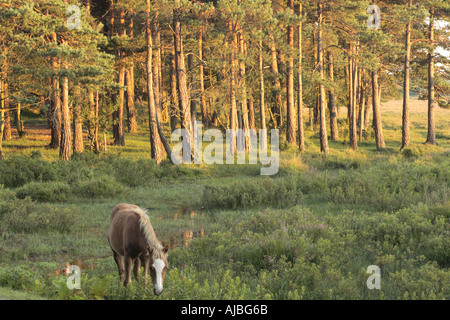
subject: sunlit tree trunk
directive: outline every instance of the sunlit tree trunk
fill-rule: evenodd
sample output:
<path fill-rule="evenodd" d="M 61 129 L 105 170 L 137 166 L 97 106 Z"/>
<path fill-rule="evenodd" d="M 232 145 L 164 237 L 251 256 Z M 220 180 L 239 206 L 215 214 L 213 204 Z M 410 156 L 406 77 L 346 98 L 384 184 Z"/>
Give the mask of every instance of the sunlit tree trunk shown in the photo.
<path fill-rule="evenodd" d="M 240 85 L 239 85 L 241 92 L 241 98 L 240 100 L 242 116 L 242 128 L 244 133 L 247 133 L 249 129 L 249 124 L 248 105 L 246 85 L 246 81 L 245 77 L 246 71 L 245 62 L 241 60 L 239 64 Z M 244 56 L 245 53 L 245 47 L 244 38 L 241 30 L 239 37 L 239 53 Z M 245 150 L 250 150 L 249 136 L 245 134 L 244 136 Z"/>
<path fill-rule="evenodd" d="M 173 25 L 175 44 L 175 54 L 177 86 L 178 101 L 182 119 L 181 124 L 182 129 L 184 129 L 183 144 L 183 148 L 186 150 L 192 151 L 193 141 L 193 130 L 191 120 L 191 115 L 189 103 L 189 97 L 187 85 L 186 73 L 181 32 L 181 13 L 179 8 L 180 2 L 177 0 L 175 3 L 175 7 L 173 11 Z"/>
<path fill-rule="evenodd" d="M 318 6 L 318 54 L 318 61 L 320 77 L 319 90 L 319 98 L 320 128 L 320 139 L 321 151 L 325 153 L 329 153 L 327 132 L 326 127 L 325 107 L 326 103 L 324 80 L 323 52 L 323 3 L 319 1 Z"/>
<path fill-rule="evenodd" d="M 405 47 L 406 55 L 405 53 L 404 72 L 403 97 L 402 127 L 402 142 L 401 149 L 408 146 L 410 142 L 409 117 L 409 104 L 410 96 L 409 98 L 410 90 L 410 68 L 411 46 L 411 17 L 406 27 L 405 43 Z M 411 8 L 412 6 L 412 0 L 409 0 L 408 7 Z"/>
<path fill-rule="evenodd" d="M 329 99 L 328 103 L 330 116 L 330 130 L 331 140 L 336 142 L 339 138 L 337 118 L 337 113 L 336 98 L 333 86 L 332 86 L 331 85 L 329 92 Z M 333 55 L 331 51 L 328 51 L 329 73 L 330 80 L 332 84 L 333 85 L 334 83 L 334 60 Z"/>
<path fill-rule="evenodd" d="M 59 158 L 62 160 L 70 160 L 71 156 L 72 147 L 71 126 L 69 104 L 69 82 L 67 76 L 63 76 L 61 79 L 62 96 L 61 113 L 61 139 L 59 153 Z"/>
<path fill-rule="evenodd" d="M 134 64 L 131 58 L 130 65 L 126 71 L 127 96 L 127 116 L 128 132 L 137 132 L 138 128 L 137 123 L 137 117 L 135 105 L 135 96 L 134 92 L 135 88 L 134 73 Z M 134 23 L 133 12 L 130 8 L 129 15 L 130 13 L 129 32 L 129 39 L 134 39 Z"/>
<path fill-rule="evenodd" d="M 385 148 L 385 144 L 383 134 L 382 128 L 380 98 L 379 90 L 378 75 L 378 70 L 372 70 L 372 93 L 373 115 L 373 120 L 375 135 L 376 142 L 376 146 L 378 150 Z"/>
<path fill-rule="evenodd" d="M 295 118 L 294 95 L 294 65 L 293 54 L 292 52 L 294 48 L 294 27 L 291 25 L 287 27 L 287 41 L 289 48 L 290 52 L 288 52 L 286 82 L 287 101 L 286 132 L 286 139 L 288 143 L 296 144 L 296 133 Z M 294 0 L 288 0 L 288 6 L 293 12 L 294 8 Z"/>
<path fill-rule="evenodd" d="M 148 102 L 149 120 L 150 137 L 151 149 L 151 158 L 155 159 L 158 164 L 162 161 L 162 154 L 160 148 L 160 140 L 157 127 L 157 114 L 155 102 L 154 98 L 152 58 L 153 54 L 152 41 L 151 27 L 150 10 L 150 0 L 147 0 L 147 12 L 146 29 L 147 51 L 146 61 L 147 83 Z"/>
<path fill-rule="evenodd" d="M 435 96 L 434 61 L 434 49 L 431 49 L 428 55 L 428 128 L 426 144 L 427 143 L 434 145 L 436 144 L 435 122 L 434 115 L 434 110 L 436 102 L 435 100 Z M 429 40 L 431 48 L 434 48 L 434 19 L 435 21 L 434 12 L 433 6 L 430 10 L 429 33 Z"/>
<path fill-rule="evenodd" d="M 303 118 L 303 81 L 302 74 L 303 68 L 302 57 L 303 53 L 302 48 L 303 50 L 302 43 L 302 30 L 303 28 L 302 23 L 300 20 L 298 28 L 298 61 L 299 59 L 298 66 L 298 103 L 297 107 L 298 109 L 297 113 L 298 119 L 298 125 L 299 147 L 300 153 L 306 149 L 305 144 L 305 140 Z M 299 6 L 299 13 L 301 20 L 303 17 L 302 3 L 300 1 Z"/>
<path fill-rule="evenodd" d="M 77 86 L 74 90 L 75 100 L 73 110 L 73 115 L 74 133 L 73 140 L 74 148 L 74 152 L 77 153 L 82 153 L 84 150 L 83 135 L 82 124 L 81 109 L 81 105 L 80 88 Z"/>
<path fill-rule="evenodd" d="M 202 118 L 202 122 L 205 127 L 210 127 L 210 117 L 205 96 L 204 74 L 203 59 L 203 39 L 205 32 L 205 27 L 202 25 L 200 28 L 198 36 L 198 46 L 199 68 L 199 74 L 200 96 L 200 102 Z"/>

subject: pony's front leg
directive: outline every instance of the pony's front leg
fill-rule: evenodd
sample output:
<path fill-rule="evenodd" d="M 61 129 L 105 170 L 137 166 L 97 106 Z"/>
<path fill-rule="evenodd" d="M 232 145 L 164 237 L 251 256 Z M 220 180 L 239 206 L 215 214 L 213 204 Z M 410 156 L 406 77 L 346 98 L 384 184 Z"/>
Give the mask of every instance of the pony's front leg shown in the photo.
<path fill-rule="evenodd" d="M 148 280 L 148 275 L 147 277 L 149 267 L 150 259 L 150 258 L 146 256 L 145 258 L 144 256 L 144 268 L 143 273 L 144 281 L 144 285 L 147 286 Z"/>
<path fill-rule="evenodd" d="M 126 253 L 124 258 L 125 266 L 125 277 L 123 285 L 125 286 L 129 283 L 131 282 L 131 272 L 133 261 L 134 259 Z"/>

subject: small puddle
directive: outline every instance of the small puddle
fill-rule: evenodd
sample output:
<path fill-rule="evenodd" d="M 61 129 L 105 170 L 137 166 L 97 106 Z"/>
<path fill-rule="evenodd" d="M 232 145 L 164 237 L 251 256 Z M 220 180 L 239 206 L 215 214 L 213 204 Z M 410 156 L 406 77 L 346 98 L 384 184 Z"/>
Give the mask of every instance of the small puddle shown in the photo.
<path fill-rule="evenodd" d="M 183 246 L 187 248 L 192 240 L 195 238 L 200 238 L 204 236 L 205 232 L 204 228 L 199 229 L 201 230 L 194 230 L 190 229 L 180 230 L 177 232 L 172 231 L 170 232 L 171 234 L 169 242 L 169 247 L 172 249 Z"/>
<path fill-rule="evenodd" d="M 64 256 L 59 259 L 65 260 L 69 260 L 66 264 L 55 271 L 55 275 L 66 275 L 66 276 L 70 275 L 69 268 L 70 265 L 77 265 L 82 270 L 95 270 L 97 266 L 94 260 L 104 258 L 106 257 L 101 257 L 89 258 L 85 259 L 79 258 L 70 260 L 68 257 L 68 254 L 65 254 Z"/>

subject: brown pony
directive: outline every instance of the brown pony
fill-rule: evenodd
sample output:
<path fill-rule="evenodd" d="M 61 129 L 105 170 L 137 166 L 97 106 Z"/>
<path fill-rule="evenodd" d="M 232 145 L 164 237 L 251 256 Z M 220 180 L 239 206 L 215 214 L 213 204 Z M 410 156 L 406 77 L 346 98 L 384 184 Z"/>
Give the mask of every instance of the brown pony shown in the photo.
<path fill-rule="evenodd" d="M 164 277 L 168 266 L 167 261 L 168 245 L 164 246 L 156 237 L 148 216 L 144 210 L 137 206 L 129 204 L 121 203 L 114 207 L 110 216 L 110 226 L 108 234 L 108 240 L 114 256 L 115 261 L 118 267 L 119 275 L 124 286 L 131 282 L 131 268 L 134 262 L 134 275 L 137 280 L 140 270 L 141 262 L 144 267 L 144 283 L 147 284 L 147 274 L 149 267 L 154 287 L 154 293 L 159 296 L 163 290 Z"/>

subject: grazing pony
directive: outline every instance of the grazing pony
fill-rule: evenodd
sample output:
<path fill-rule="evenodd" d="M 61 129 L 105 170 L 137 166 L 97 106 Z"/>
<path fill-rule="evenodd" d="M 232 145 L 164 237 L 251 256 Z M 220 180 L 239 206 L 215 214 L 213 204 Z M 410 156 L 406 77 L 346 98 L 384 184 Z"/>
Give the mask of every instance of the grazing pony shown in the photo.
<path fill-rule="evenodd" d="M 108 233 L 108 240 L 113 253 L 114 258 L 118 268 L 119 275 L 124 286 L 131 282 L 131 269 L 134 262 L 134 275 L 137 280 L 140 271 L 141 261 L 144 267 L 144 283 L 147 284 L 147 274 L 149 267 L 152 280 L 154 287 L 154 293 L 158 295 L 162 294 L 164 278 L 168 265 L 167 261 L 168 245 L 164 245 L 157 239 L 153 228 L 146 211 L 137 206 L 129 204 L 121 203 L 114 207 L 110 216 L 110 225 Z"/>

